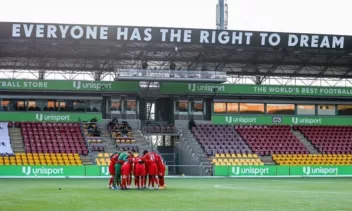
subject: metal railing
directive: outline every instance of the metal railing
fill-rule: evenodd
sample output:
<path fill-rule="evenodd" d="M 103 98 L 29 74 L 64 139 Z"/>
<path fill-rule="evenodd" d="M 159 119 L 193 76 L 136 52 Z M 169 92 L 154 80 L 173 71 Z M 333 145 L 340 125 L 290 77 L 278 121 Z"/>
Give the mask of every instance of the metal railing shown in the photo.
<path fill-rule="evenodd" d="M 198 142 L 190 131 L 186 130 L 183 126 L 177 126 L 178 131 L 180 135 L 180 137 L 181 147 L 186 150 L 191 154 L 193 160 L 197 162 L 194 162 L 198 165 L 202 166 L 203 170 L 202 174 L 199 175 L 211 175 L 212 173 L 212 164 L 211 166 L 209 160 L 205 154 L 204 150 L 201 147 Z"/>

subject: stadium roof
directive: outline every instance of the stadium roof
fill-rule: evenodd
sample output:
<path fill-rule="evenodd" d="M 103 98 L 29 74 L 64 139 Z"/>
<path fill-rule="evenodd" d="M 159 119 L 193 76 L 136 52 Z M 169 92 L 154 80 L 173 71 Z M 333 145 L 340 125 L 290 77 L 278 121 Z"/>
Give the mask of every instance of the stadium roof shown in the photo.
<path fill-rule="evenodd" d="M 122 26 L 82 25 L 36 23 L 18 23 L 0 22 L 0 70 L 39 70 L 39 79 L 43 79 L 46 71 L 56 71 L 69 73 L 83 71 L 93 73 L 95 80 L 100 80 L 105 74 L 115 74 L 119 70 L 141 69 L 143 61 L 149 64 L 148 69 L 163 70 L 170 70 L 170 63 L 176 64 L 176 70 L 221 71 L 225 72 L 229 75 L 248 76 L 275 76 L 298 77 L 333 78 L 352 78 L 352 37 L 340 35 L 323 35 L 288 33 L 237 31 L 219 31 L 211 29 L 190 29 Z"/>

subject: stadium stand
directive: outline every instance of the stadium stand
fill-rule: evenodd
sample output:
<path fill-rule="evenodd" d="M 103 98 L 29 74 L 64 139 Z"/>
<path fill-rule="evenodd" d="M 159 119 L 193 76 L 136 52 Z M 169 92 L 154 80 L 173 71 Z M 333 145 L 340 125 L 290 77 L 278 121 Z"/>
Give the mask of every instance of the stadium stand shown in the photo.
<path fill-rule="evenodd" d="M 77 153 L 81 155 L 88 155 L 88 149 L 84 140 L 80 126 L 80 124 L 76 123 L 21 123 L 17 124 L 21 129 L 23 140 L 25 145 L 25 149 L 27 153 Z"/>
<path fill-rule="evenodd" d="M 202 147 L 205 151 L 208 156 L 219 154 L 251 154 L 252 152 L 250 149 L 235 130 L 234 127 L 229 126 L 225 125 L 213 125 L 201 124 L 192 128 L 192 131 Z"/>
<path fill-rule="evenodd" d="M 276 155 L 277 154 L 273 155 L 273 160 L 279 165 L 301 166 L 306 165 L 351 165 L 352 163 L 352 154 L 316 154 L 290 155 L 286 154 L 282 155 L 280 154 Z"/>
<path fill-rule="evenodd" d="M 4 156 L 0 157 L 0 165 L 82 165 L 82 162 L 78 153 L 71 154 L 61 153 L 63 154 L 57 153 L 17 153 L 13 156 Z"/>
<path fill-rule="evenodd" d="M 274 154 L 308 154 L 309 152 L 305 146 L 295 137 L 291 131 L 291 126 L 272 126 L 252 125 L 250 126 L 235 126 L 236 130 L 254 153 L 263 156 L 268 156 Z"/>
<path fill-rule="evenodd" d="M 352 154 L 352 143 L 350 140 L 352 136 L 352 127 L 346 126 L 294 126 L 293 129 L 299 131 L 317 148 L 320 153 L 325 154 Z"/>

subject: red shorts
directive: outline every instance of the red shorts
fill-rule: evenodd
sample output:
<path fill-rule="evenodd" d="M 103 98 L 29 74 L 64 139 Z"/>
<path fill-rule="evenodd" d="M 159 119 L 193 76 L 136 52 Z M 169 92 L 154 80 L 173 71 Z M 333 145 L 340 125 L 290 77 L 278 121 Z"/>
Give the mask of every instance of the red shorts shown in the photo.
<path fill-rule="evenodd" d="M 115 173 L 115 166 L 109 165 L 109 171 L 110 175 L 115 175 L 116 171 Z"/>
<path fill-rule="evenodd" d="M 157 175 L 157 164 L 152 162 L 153 163 L 150 163 L 146 166 L 148 166 L 147 169 L 148 175 L 153 176 Z"/>
<path fill-rule="evenodd" d="M 129 175 L 131 171 L 131 167 L 130 164 L 124 164 L 123 166 L 122 164 L 121 171 L 121 175 Z"/>
<path fill-rule="evenodd" d="M 146 170 L 144 164 L 137 164 L 135 165 L 134 174 L 136 176 L 145 176 L 146 174 Z"/>
<path fill-rule="evenodd" d="M 158 165 L 158 176 L 163 177 L 165 176 L 165 173 L 166 169 L 165 165 Z"/>

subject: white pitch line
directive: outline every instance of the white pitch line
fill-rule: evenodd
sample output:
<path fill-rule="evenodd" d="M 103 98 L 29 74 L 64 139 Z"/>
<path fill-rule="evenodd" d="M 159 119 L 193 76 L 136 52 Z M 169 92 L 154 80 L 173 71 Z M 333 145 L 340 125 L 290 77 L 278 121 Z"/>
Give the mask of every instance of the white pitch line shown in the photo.
<path fill-rule="evenodd" d="M 255 191 L 272 192 L 290 193 L 313 193 L 317 194 L 321 193 L 328 194 L 352 194 L 352 192 L 342 192 L 324 191 L 312 191 L 288 190 L 269 189 L 252 188 L 244 187 L 224 187 L 225 185 L 218 185 L 214 185 L 215 188 L 229 189 L 240 190 Z M 229 186 L 230 185 L 226 185 L 227 186 Z M 233 185 L 232 183 L 231 185 Z"/>

